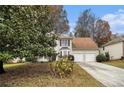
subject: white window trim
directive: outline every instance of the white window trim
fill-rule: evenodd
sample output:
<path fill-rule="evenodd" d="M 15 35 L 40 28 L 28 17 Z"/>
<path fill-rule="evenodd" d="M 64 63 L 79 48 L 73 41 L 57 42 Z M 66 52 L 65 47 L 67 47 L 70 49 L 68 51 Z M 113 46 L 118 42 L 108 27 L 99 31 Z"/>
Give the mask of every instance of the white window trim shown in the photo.
<path fill-rule="evenodd" d="M 68 39 L 62 39 L 60 40 L 61 46 L 62 47 L 69 47 L 70 44 L 69 43 L 68 45 L 69 41 Z M 62 44 L 65 43 L 66 42 L 66 44 Z"/>
<path fill-rule="evenodd" d="M 64 55 L 64 51 L 66 51 L 67 55 L 67 56 L 71 54 L 70 51 L 70 50 L 61 50 L 62 54 L 62 56 L 66 56 Z M 69 53 L 68 54 L 68 52 L 69 52 Z"/>

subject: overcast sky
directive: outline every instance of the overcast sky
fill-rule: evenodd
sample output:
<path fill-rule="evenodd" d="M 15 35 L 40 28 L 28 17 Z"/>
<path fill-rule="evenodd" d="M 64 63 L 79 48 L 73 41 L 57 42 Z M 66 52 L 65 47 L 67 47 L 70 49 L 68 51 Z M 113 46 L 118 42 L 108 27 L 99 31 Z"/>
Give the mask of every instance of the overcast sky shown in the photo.
<path fill-rule="evenodd" d="M 87 9 L 91 9 L 92 11 L 95 15 L 95 16 L 100 18 L 109 22 L 111 28 L 110 30 L 114 33 L 123 33 L 124 35 L 124 6 L 116 5 L 115 7 L 114 5 L 110 6 L 102 6 L 98 5 L 100 6 L 96 5 L 98 6 L 88 5 L 80 5 L 82 6 L 76 5 L 68 5 L 64 6 L 64 7 L 67 12 L 68 16 L 67 16 L 68 18 L 70 27 L 70 31 L 73 31 L 74 28 L 80 14 L 82 12 Z"/>

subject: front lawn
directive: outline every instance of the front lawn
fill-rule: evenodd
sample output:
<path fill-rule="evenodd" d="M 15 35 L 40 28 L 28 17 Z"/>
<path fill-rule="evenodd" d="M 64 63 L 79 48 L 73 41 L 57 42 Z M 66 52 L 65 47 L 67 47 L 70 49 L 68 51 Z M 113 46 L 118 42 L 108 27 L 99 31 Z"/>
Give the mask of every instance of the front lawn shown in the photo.
<path fill-rule="evenodd" d="M 124 68 L 124 60 L 117 60 L 113 61 L 103 62 L 103 63 L 117 67 L 122 68 Z"/>
<path fill-rule="evenodd" d="M 5 69 L 9 68 L 13 67 L 11 68 L 15 67 L 17 67 L 28 64 L 26 63 L 19 63 L 15 64 L 4 64 L 4 68 L 7 68 Z"/>
<path fill-rule="evenodd" d="M 72 75 L 68 78 L 62 78 L 64 79 L 57 78 L 51 75 L 51 71 L 49 67 L 49 63 L 40 63 L 34 64 L 36 63 L 31 63 L 29 64 L 15 65 L 14 64 L 12 68 L 12 64 L 10 67 L 6 65 L 7 66 L 4 66 L 6 70 L 6 73 L 1 75 L 0 76 L 0 86 L 7 86 L 16 87 L 21 86 L 26 87 L 24 86 L 31 87 L 44 87 L 48 86 L 55 87 L 68 87 L 66 86 L 71 87 L 89 87 L 104 86 L 101 83 L 96 80 L 91 76 L 84 70 L 81 68 L 80 68 L 78 64 L 74 64 L 74 71 Z"/>

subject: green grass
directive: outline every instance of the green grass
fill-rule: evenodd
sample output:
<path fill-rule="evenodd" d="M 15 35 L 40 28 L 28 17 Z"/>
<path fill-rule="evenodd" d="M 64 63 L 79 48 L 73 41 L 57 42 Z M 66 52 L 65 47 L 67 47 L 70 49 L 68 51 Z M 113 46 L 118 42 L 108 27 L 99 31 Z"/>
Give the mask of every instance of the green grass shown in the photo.
<path fill-rule="evenodd" d="M 4 64 L 4 67 L 5 69 L 10 68 L 17 67 L 28 64 L 26 63 L 17 63 L 15 64 Z"/>
<path fill-rule="evenodd" d="M 117 67 L 122 68 L 124 69 L 124 60 L 117 60 L 113 61 L 103 62 L 103 63 Z"/>
<path fill-rule="evenodd" d="M 29 63 L 31 64 L 14 64 L 4 65 L 6 72 L 5 74 L 0 75 L 0 86 L 4 86 L 17 87 L 45 87 L 49 86 L 54 87 L 94 87 L 103 86 L 102 84 L 95 79 L 84 70 L 77 64 L 74 64 L 74 70 L 71 76 L 67 78 L 62 78 L 62 79 L 54 77 L 51 73 L 50 67 L 49 63 L 37 63 L 39 64 L 33 63 Z"/>

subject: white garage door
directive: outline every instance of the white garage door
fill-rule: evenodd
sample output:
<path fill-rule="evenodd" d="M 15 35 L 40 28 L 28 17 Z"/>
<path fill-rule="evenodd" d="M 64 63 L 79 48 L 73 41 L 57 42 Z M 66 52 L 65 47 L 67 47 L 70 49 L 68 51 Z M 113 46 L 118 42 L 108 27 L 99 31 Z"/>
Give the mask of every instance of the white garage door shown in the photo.
<path fill-rule="evenodd" d="M 96 60 L 96 54 L 91 53 L 93 54 L 87 53 L 89 54 L 74 54 L 75 62 L 95 62 Z"/>
<path fill-rule="evenodd" d="M 94 54 L 85 54 L 85 62 L 92 62 L 96 61 L 96 55 Z"/>
<path fill-rule="evenodd" d="M 75 62 L 80 62 L 84 61 L 84 56 L 81 54 L 74 54 L 74 58 Z"/>

